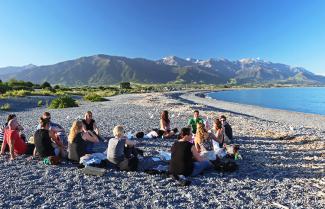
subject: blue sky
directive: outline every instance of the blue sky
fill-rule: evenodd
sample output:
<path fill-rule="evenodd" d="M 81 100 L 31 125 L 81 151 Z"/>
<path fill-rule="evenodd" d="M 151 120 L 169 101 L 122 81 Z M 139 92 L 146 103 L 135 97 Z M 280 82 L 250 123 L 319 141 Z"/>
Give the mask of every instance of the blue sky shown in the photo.
<path fill-rule="evenodd" d="M 313 72 L 325 75 L 325 1 L 321 0 L 189 0 L 41 0 L 0 0 L 0 67 L 9 66 L 18 66 L 32 63 L 38 65 L 51 64 L 70 59 L 97 54 L 120 55 L 130 57 L 141 57 L 151 59 L 159 59 L 165 56 L 174 55 L 185 58 L 190 57 L 203 59 L 212 58 L 227 58 L 233 60 L 244 58 L 259 58 L 270 61 L 283 63 L 295 66 L 302 66 Z"/>

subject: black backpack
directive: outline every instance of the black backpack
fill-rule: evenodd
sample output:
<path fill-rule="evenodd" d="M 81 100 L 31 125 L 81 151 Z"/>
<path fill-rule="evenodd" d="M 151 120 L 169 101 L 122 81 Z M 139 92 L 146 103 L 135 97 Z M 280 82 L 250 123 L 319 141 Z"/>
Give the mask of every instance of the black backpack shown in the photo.
<path fill-rule="evenodd" d="M 218 159 L 214 161 L 212 161 L 212 162 L 214 166 L 215 170 L 223 172 L 233 172 L 237 170 L 238 169 L 238 165 L 234 162 L 226 159 L 227 160 L 222 160 Z"/>

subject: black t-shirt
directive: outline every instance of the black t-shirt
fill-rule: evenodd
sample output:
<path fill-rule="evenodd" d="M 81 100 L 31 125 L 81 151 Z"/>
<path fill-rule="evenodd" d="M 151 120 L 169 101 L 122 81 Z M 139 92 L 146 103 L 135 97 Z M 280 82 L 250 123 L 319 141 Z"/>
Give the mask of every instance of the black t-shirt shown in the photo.
<path fill-rule="evenodd" d="M 34 142 L 36 149 L 40 156 L 44 158 L 44 157 L 53 156 L 55 155 L 54 148 L 52 147 L 52 143 L 51 139 L 49 135 L 49 130 L 44 129 L 40 129 L 36 131 L 34 135 Z"/>
<path fill-rule="evenodd" d="M 81 157 L 88 153 L 86 153 L 87 140 L 86 142 L 83 138 L 82 140 L 82 132 L 81 132 L 79 133 L 78 133 L 72 143 L 69 144 L 69 159 L 75 161 L 79 162 Z"/>
<path fill-rule="evenodd" d="M 192 174 L 193 170 L 193 155 L 191 149 L 193 145 L 192 143 L 185 141 L 176 141 L 173 145 L 171 149 L 171 160 L 169 170 L 169 172 L 176 175 L 180 175 L 189 176 Z"/>
<path fill-rule="evenodd" d="M 94 126 L 93 126 L 95 122 L 95 120 L 91 119 L 90 123 L 88 124 L 84 118 L 82 121 L 86 128 L 86 130 L 94 131 Z"/>

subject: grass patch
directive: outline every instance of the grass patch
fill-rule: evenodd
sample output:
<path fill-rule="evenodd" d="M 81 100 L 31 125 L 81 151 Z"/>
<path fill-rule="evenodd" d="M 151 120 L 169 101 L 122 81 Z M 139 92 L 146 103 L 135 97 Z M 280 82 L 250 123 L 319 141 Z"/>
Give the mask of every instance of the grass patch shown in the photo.
<path fill-rule="evenodd" d="M 85 99 L 83 100 L 94 102 L 106 101 L 108 100 L 102 97 L 96 93 L 89 93 L 87 94 L 83 97 Z"/>
<path fill-rule="evenodd" d="M 53 109 L 64 108 L 74 107 L 78 107 L 78 105 L 76 101 L 77 100 L 75 100 L 71 97 L 67 95 L 62 95 L 64 96 L 60 96 L 57 98 L 52 100 L 51 105 L 50 103 L 49 108 Z"/>
<path fill-rule="evenodd" d="M 0 107 L 1 110 L 6 111 L 10 110 L 11 109 L 11 105 L 8 103 L 6 103 L 1 106 Z"/>
<path fill-rule="evenodd" d="M 10 90 L 12 91 L 8 91 L 1 96 L 3 97 L 23 97 L 31 95 L 31 91 L 25 90 Z"/>

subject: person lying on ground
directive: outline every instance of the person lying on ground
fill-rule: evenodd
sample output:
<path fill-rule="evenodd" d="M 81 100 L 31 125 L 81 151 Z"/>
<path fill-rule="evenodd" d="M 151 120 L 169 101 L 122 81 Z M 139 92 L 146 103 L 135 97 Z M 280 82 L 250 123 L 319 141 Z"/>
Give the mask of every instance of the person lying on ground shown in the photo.
<path fill-rule="evenodd" d="M 69 143 L 69 151 L 68 158 L 73 161 L 79 162 L 81 157 L 87 154 L 91 154 L 92 153 L 89 149 L 89 144 L 95 143 L 99 142 L 98 138 L 95 134 L 90 131 L 83 131 L 82 121 L 81 120 L 77 120 L 75 121 L 74 121 L 72 126 L 68 137 Z"/>
<path fill-rule="evenodd" d="M 201 117 L 200 119 L 199 112 L 200 111 L 196 110 L 194 112 L 193 118 L 190 118 L 188 122 L 188 126 L 192 128 L 192 133 L 195 134 L 196 134 L 196 129 L 197 123 L 204 123 L 204 121 Z"/>
<path fill-rule="evenodd" d="M 170 174 L 174 175 L 195 176 L 199 174 L 211 166 L 212 166 L 210 162 L 201 157 L 195 147 L 190 141 L 192 140 L 192 136 L 191 129 L 186 127 L 182 129 L 179 136 L 179 140 L 175 142 L 172 146 L 171 151 L 171 159 L 169 169 Z"/>
<path fill-rule="evenodd" d="M 133 163 L 137 164 L 137 157 L 140 153 L 141 156 L 143 152 L 135 147 L 137 143 L 134 141 L 129 140 L 124 134 L 124 127 L 119 125 L 114 127 L 113 132 L 114 137 L 109 140 L 107 151 L 107 159 L 112 163 L 118 166 L 120 170 L 127 170 L 124 168 L 125 164 L 131 164 Z M 138 165 L 129 165 L 130 167 L 134 166 L 136 167 Z"/>
<path fill-rule="evenodd" d="M 51 156 L 56 156 L 65 157 L 65 151 L 63 143 L 60 140 L 57 136 L 54 130 L 50 130 L 50 119 L 41 117 L 39 123 L 40 129 L 37 130 L 34 134 L 34 138 L 35 150 L 34 155 L 38 154 L 39 156 L 43 158 Z"/>
<path fill-rule="evenodd" d="M 24 141 L 19 134 L 19 124 L 16 118 L 12 118 L 8 123 L 8 127 L 5 130 L 4 135 L 4 139 L 3 143 L 1 147 L 1 154 L 4 154 L 5 150 L 5 148 L 8 143 L 9 147 L 10 159 L 13 160 L 15 159 L 16 155 L 20 155 L 25 154 L 31 155 L 33 152 L 35 146 L 33 144 L 29 144 Z"/>
<path fill-rule="evenodd" d="M 164 131 L 163 132 L 163 137 L 166 138 L 172 138 L 174 135 L 175 137 L 175 133 L 177 129 L 175 129 L 171 130 L 171 128 L 169 116 L 168 111 L 167 112 L 166 110 L 161 113 L 160 124 L 160 130 Z"/>

